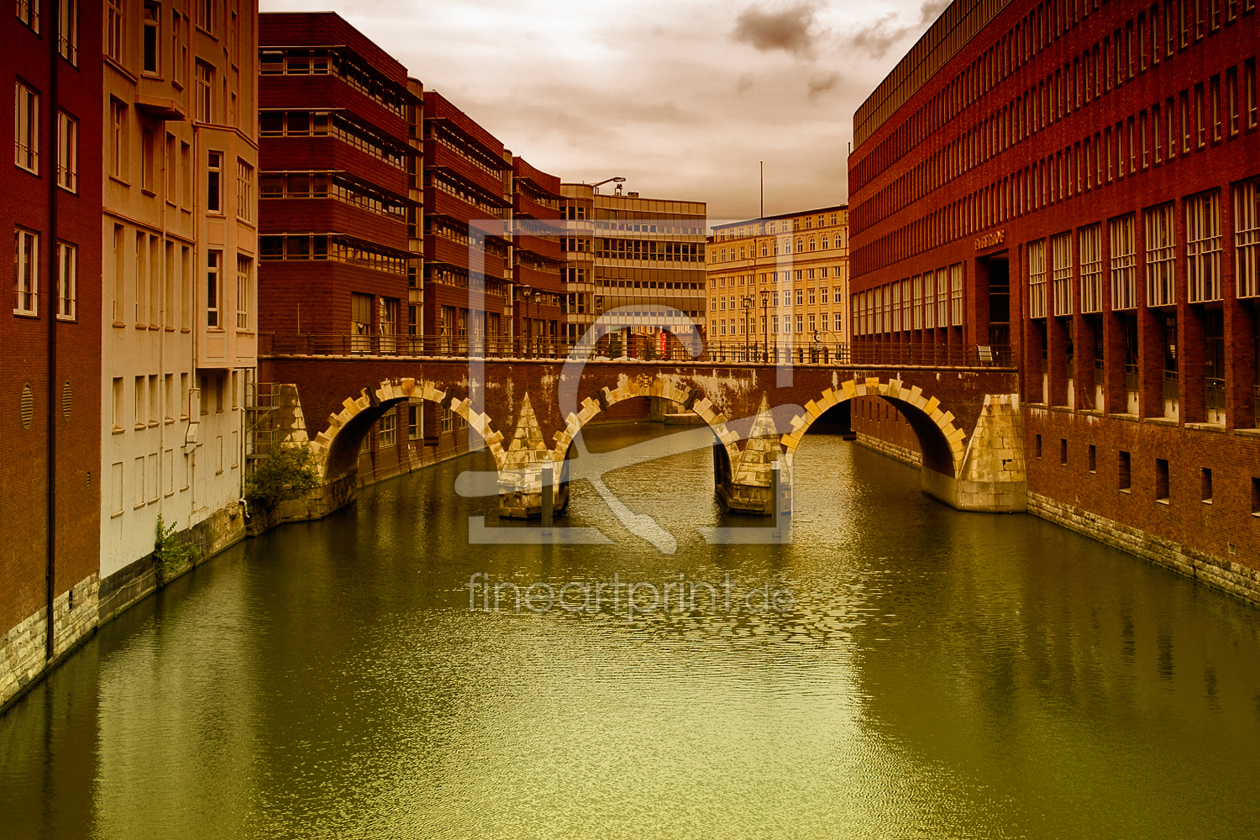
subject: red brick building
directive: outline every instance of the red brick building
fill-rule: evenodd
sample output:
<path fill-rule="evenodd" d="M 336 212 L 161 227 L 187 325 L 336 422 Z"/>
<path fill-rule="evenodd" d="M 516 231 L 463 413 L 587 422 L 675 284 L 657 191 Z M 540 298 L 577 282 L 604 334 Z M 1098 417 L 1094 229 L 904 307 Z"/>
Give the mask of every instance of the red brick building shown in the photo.
<path fill-rule="evenodd" d="M 406 69 L 335 13 L 269 13 L 260 15 L 260 252 L 259 289 L 260 333 L 274 333 L 281 347 L 285 336 L 309 336 L 312 343 L 356 351 L 394 351 L 400 336 L 408 334 L 409 270 L 420 256 L 411 252 L 408 221 L 416 202 L 409 197 L 409 173 L 416 171 L 415 151 L 409 139 L 409 113 L 421 103 L 409 89 Z"/>
<path fill-rule="evenodd" d="M 438 352 L 464 354 L 475 340 L 483 340 L 488 347 L 499 348 L 510 336 L 510 295 L 511 187 L 512 157 L 502 143 L 436 91 L 425 91 L 422 130 L 424 154 L 424 253 L 424 333 Z"/>
<path fill-rule="evenodd" d="M 15 146 L 14 164 L 0 169 L 0 223 L 12 233 L 15 259 L 0 261 L 3 288 L 10 289 L 11 312 L 0 317 L 0 499 L 0 707 L 95 625 L 99 583 L 101 407 L 101 158 L 101 56 L 100 3 L 78 3 L 79 17 L 58 15 L 58 4 L 18 3 L 16 17 L 1 17 L 0 75 L 15 95 L 16 109 L 4 111 Z"/>
<path fill-rule="evenodd" d="M 984 346 L 1020 367 L 1030 510 L 1253 598 L 1260 597 L 1260 455 L 1257 302 L 1260 297 L 1260 126 L 1257 113 L 1256 64 L 1259 35 L 1254 0 L 1132 2 L 1087 0 L 955 0 L 857 112 L 850 163 L 854 335 L 866 345 L 921 345 L 978 358 Z M 854 411 L 857 427 L 913 449 L 913 435 L 888 405 Z"/>
<path fill-rule="evenodd" d="M 560 178 L 538 171 L 521 157 L 513 157 L 513 279 L 514 285 L 513 332 L 526 353 L 546 351 L 565 339 L 565 319 L 561 304 L 563 290 L 563 256 L 560 243 L 561 209 Z"/>

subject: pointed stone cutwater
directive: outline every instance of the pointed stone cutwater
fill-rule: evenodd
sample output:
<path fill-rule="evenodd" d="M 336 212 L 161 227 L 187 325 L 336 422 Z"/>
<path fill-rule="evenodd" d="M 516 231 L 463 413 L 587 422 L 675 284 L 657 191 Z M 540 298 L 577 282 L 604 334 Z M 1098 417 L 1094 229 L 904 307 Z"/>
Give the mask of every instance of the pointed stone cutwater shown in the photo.
<path fill-rule="evenodd" d="M 546 444 L 528 393 L 523 401 L 513 438 L 504 456 L 504 462 L 499 474 L 500 515 L 513 518 L 526 518 L 540 515 L 542 502 L 542 478 L 543 464 L 551 464 L 551 454 Z"/>
<path fill-rule="evenodd" d="M 780 459 L 780 436 L 770 409 L 767 393 L 763 392 L 761 403 L 737 463 L 732 471 L 729 486 L 722 485 L 717 488 L 719 499 L 725 507 L 733 512 L 767 515 L 771 513 L 771 473 L 774 462 Z"/>

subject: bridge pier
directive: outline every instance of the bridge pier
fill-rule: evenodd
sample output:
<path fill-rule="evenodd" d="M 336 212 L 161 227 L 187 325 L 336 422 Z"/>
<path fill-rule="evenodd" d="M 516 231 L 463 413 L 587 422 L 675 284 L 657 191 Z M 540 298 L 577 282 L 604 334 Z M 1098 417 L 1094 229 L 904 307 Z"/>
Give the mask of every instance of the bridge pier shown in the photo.
<path fill-rule="evenodd" d="M 969 439 L 961 468 L 956 475 L 948 475 L 923 463 L 921 485 L 924 492 L 959 510 L 991 512 L 1023 512 L 1027 506 L 1027 475 L 1023 444 L 1022 418 L 1017 394 L 986 394 L 975 429 Z"/>

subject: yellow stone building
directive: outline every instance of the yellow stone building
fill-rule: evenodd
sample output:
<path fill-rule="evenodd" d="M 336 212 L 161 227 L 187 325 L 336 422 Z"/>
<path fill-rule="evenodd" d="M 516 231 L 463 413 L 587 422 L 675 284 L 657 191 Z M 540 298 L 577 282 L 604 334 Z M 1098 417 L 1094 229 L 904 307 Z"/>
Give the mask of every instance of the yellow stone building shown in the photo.
<path fill-rule="evenodd" d="M 726 345 L 738 348 L 791 347 L 820 344 L 832 347 L 849 342 L 848 295 L 848 206 L 837 206 L 714 225 L 706 250 L 707 310 L 707 344 Z"/>

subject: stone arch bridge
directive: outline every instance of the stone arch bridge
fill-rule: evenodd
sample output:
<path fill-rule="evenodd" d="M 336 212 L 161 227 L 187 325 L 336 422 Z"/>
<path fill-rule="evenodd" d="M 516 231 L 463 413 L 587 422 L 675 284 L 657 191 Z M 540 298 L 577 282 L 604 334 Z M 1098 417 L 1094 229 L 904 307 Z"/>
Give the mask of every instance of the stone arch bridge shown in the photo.
<path fill-rule="evenodd" d="M 908 420 L 920 442 L 923 491 L 962 510 L 1015 511 L 1025 508 L 1026 482 L 1016 371 L 1006 368 L 779 366 L 748 363 L 526 360 L 411 359 L 386 357 L 272 357 L 261 361 L 259 381 L 296 385 L 326 492 L 325 512 L 352 497 L 359 446 L 374 423 L 393 406 L 420 401 L 443 407 L 467 420 L 472 448 L 478 435 L 497 467 L 501 515 L 525 517 L 539 513 L 544 468 L 557 477 L 559 506 L 567 499 L 566 462 L 580 430 L 607 408 L 630 398 L 655 397 L 674 403 L 674 411 L 693 413 L 713 431 L 715 491 L 727 509 L 754 514 L 771 514 L 771 464 L 781 461 L 789 489 L 794 456 L 804 434 L 825 414 L 848 428 L 851 399 L 876 396 L 895 405 Z"/>

